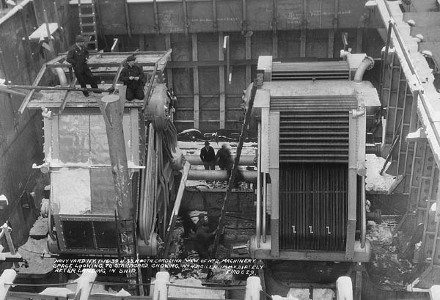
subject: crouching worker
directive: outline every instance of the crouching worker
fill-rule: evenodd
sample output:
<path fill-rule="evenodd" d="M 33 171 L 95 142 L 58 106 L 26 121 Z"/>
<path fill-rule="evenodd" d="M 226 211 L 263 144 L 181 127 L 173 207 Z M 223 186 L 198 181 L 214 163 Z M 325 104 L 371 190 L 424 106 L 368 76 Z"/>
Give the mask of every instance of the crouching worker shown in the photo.
<path fill-rule="evenodd" d="M 127 101 L 131 101 L 136 98 L 136 99 L 143 100 L 145 95 L 144 94 L 145 76 L 143 72 L 142 66 L 135 63 L 136 58 L 133 54 L 127 58 L 127 63 L 121 72 L 120 79 L 127 87 L 126 92 L 126 97 Z"/>

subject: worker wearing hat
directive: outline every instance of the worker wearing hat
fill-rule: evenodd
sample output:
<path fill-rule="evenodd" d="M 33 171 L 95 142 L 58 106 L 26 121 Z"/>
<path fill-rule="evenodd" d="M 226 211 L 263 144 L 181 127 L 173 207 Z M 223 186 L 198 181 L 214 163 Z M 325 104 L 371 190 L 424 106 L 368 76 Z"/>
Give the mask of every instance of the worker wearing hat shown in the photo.
<path fill-rule="evenodd" d="M 126 94 L 126 100 L 131 101 L 136 98 L 136 99 L 143 100 L 145 93 L 144 95 L 145 76 L 143 72 L 142 66 L 135 63 L 136 57 L 133 55 L 131 55 L 126 59 L 127 63 L 121 72 L 120 79 L 127 87 Z"/>
<path fill-rule="evenodd" d="M 75 40 L 75 44 L 68 53 L 66 58 L 67 62 L 71 64 L 74 70 L 76 76 L 81 88 L 86 88 L 86 84 L 90 84 L 91 88 L 98 88 L 95 77 L 93 75 L 87 63 L 89 57 L 89 53 L 84 44 L 85 40 L 83 36 L 78 35 Z M 86 97 L 89 96 L 88 91 L 83 91 L 83 93 Z"/>
<path fill-rule="evenodd" d="M 205 170 L 215 170 L 215 166 L 216 158 L 214 150 L 210 145 L 209 141 L 205 141 L 205 145 L 200 151 L 200 158 L 202 161 L 204 165 Z"/>

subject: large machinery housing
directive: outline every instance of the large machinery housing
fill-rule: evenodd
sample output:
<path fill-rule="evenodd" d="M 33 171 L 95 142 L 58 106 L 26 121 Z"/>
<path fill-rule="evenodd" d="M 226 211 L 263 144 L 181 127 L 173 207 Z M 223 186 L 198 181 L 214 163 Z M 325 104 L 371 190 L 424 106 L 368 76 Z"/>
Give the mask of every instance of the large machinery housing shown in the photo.
<path fill-rule="evenodd" d="M 95 76 L 99 76 L 102 81 L 99 92 L 86 97 L 75 87 L 73 81 L 68 85 L 69 67 L 65 62 L 65 55 L 61 55 L 50 62 L 42 69 L 40 79 L 44 76 L 54 75 L 46 69 L 55 70 L 60 86 L 50 87 L 39 87 L 40 81 L 33 85 L 37 93 L 31 93 L 22 106 L 32 109 L 41 109 L 44 123 L 44 143 L 45 163 L 38 168 L 50 174 L 50 206 L 47 212 L 49 216 L 49 250 L 53 253 L 68 255 L 80 255 L 95 256 L 99 255 L 120 256 L 124 246 L 119 236 L 117 208 L 117 190 L 121 188 L 115 180 L 115 173 L 124 166 L 115 164 L 110 147 L 117 148 L 126 155 L 126 165 L 129 177 L 126 183 L 130 190 L 123 206 L 133 208 L 129 218 L 133 225 L 132 231 L 136 240 L 130 242 L 141 255 L 156 255 L 158 235 L 163 241 L 169 218 L 168 208 L 174 185 L 174 176 L 171 150 L 168 146 L 167 136 L 175 137 L 175 131 L 169 132 L 173 128 L 168 109 L 170 101 L 162 76 L 170 51 L 136 52 L 137 62 L 142 65 L 148 79 L 145 89 L 146 98 L 141 100 L 125 101 L 125 87 L 115 82 L 126 57 L 131 53 L 107 53 L 90 56 L 89 63 Z M 113 95 L 123 103 L 122 126 L 120 135 L 126 147 L 109 143 L 108 130 L 104 120 L 108 119 L 111 124 L 119 117 L 102 113 L 100 106 L 100 100 L 106 108 L 109 103 L 102 102 L 108 95 L 108 90 L 119 89 L 119 95 Z"/>
<path fill-rule="evenodd" d="M 257 218 L 256 235 L 251 240 L 250 246 L 251 256 L 264 259 L 367 262 L 370 257 L 369 243 L 366 239 L 365 184 L 365 173 L 366 137 L 374 123 L 374 116 L 380 104 L 376 90 L 370 82 L 362 81 L 363 73 L 375 63 L 364 54 L 349 54 L 345 60 L 291 63 L 272 62 L 272 57 L 259 57 L 258 72 L 263 73 L 264 83 L 255 96 L 254 109 L 257 116 L 259 141 L 258 170 L 260 174 L 257 186 Z M 265 219 L 270 215 L 270 221 Z"/>

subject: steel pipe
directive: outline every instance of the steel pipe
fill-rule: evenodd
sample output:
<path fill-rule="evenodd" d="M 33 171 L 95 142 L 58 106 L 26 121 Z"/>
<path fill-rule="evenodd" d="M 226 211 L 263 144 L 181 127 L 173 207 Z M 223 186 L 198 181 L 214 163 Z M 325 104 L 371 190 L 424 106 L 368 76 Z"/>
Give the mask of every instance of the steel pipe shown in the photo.
<path fill-rule="evenodd" d="M 254 166 L 255 164 L 255 156 L 251 155 L 240 155 L 240 158 L 239 165 L 250 166 Z M 203 164 L 201 160 L 199 155 L 185 155 L 185 159 L 192 165 L 201 165 Z M 232 158 L 235 162 L 235 156 L 232 156 Z"/>
<path fill-rule="evenodd" d="M 355 73 L 353 81 L 356 83 L 358 83 L 362 82 L 365 71 L 368 70 L 372 69 L 374 65 L 374 59 L 368 56 L 366 56 L 363 60 L 358 68 Z"/>
<path fill-rule="evenodd" d="M 188 176 L 188 180 L 199 180 L 220 181 L 227 181 L 229 178 L 228 174 L 226 170 L 196 170 L 192 169 L 191 171 L 190 169 Z M 245 182 L 256 183 L 257 181 L 257 171 L 249 171 L 241 170 L 241 172 L 243 176 Z"/>
<path fill-rule="evenodd" d="M 266 241 L 266 214 L 267 196 L 267 173 L 263 173 L 263 208 L 262 223 L 262 227 L 263 243 L 267 242 Z"/>
<path fill-rule="evenodd" d="M 362 176 L 361 179 L 361 208 L 360 206 L 361 212 L 361 248 L 365 248 L 366 238 L 366 221 L 367 223 L 366 216 L 366 202 L 365 183 L 365 176 Z"/>
<path fill-rule="evenodd" d="M 259 122 L 258 125 L 258 144 L 259 148 L 257 151 L 257 196 L 256 217 L 256 236 L 257 246 L 259 249 L 260 245 L 261 232 L 260 230 L 261 222 L 260 217 L 261 219 L 261 176 L 260 172 L 261 168 L 261 151 L 260 147 L 261 143 L 261 122 Z"/>

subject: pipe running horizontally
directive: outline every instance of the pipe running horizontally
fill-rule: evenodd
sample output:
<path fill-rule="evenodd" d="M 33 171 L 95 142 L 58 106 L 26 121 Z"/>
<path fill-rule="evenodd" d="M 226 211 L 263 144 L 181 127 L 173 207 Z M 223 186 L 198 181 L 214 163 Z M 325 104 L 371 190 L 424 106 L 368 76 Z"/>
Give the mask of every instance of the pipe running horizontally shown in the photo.
<path fill-rule="evenodd" d="M 362 82 L 365 71 L 368 70 L 372 69 L 374 66 L 374 59 L 368 56 L 366 56 L 362 61 L 355 73 L 353 81 L 356 83 L 358 83 Z"/>

